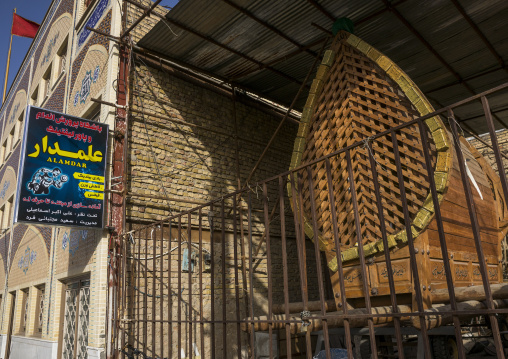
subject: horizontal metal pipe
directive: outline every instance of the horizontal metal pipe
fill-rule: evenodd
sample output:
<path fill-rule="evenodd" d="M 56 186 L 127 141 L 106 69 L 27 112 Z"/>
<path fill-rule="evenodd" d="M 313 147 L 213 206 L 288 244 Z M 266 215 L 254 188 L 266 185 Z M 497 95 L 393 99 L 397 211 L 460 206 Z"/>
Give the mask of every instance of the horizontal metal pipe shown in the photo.
<path fill-rule="evenodd" d="M 306 321 L 302 321 L 298 315 L 291 317 L 291 320 L 287 320 L 285 314 L 274 314 L 270 320 L 265 316 L 261 316 L 253 318 L 246 318 L 242 324 L 242 330 L 248 332 L 253 329 L 256 331 L 267 331 L 270 326 L 274 329 L 284 329 L 288 323 L 293 334 L 303 331 L 302 328 L 306 327 L 308 331 L 321 331 L 325 320 L 330 328 L 344 327 L 344 315 L 337 316 L 340 312 L 331 312 L 324 316 L 314 315 Z M 391 306 L 373 307 L 370 315 L 365 308 L 349 310 L 347 316 L 349 320 L 350 327 L 357 328 L 367 326 L 369 318 L 372 318 L 374 324 L 378 326 L 392 325 L 394 318 L 399 317 L 409 325 L 421 330 L 420 312 L 412 312 L 410 305 L 397 305 L 398 313 L 394 313 Z M 469 300 L 457 304 L 457 310 L 452 310 L 450 305 L 438 304 L 424 312 L 426 328 L 430 329 L 445 325 L 452 324 L 454 315 L 458 316 L 462 318 L 483 315 L 491 309 L 486 311 L 487 305 L 482 301 Z M 494 310 L 498 311 L 502 308 L 508 307 L 508 299 L 502 299 L 500 300 L 494 300 Z"/>
<path fill-rule="evenodd" d="M 453 311 L 450 305 L 438 305 L 425 311 L 427 315 L 425 319 L 425 324 L 427 329 L 431 329 L 453 323 L 453 316 L 456 315 L 462 318 L 475 317 L 479 315 L 477 311 L 487 308 L 487 304 L 483 301 L 478 301 L 470 300 L 463 302 L 457 303 L 457 310 Z M 505 300 L 493 300 L 493 309 L 496 310 L 508 307 L 508 300 L 504 299 Z M 421 329 L 420 321 L 418 317 L 411 317 L 411 325 L 418 329 Z M 463 314 L 459 313 L 464 310 Z M 435 316 L 431 314 L 435 312 Z"/>
<path fill-rule="evenodd" d="M 478 301 L 482 301 L 486 299 L 485 292 L 482 284 L 477 286 L 465 287 L 461 287 L 455 288 L 455 297 L 457 302 L 462 302 L 470 300 Z M 508 283 L 500 283 L 491 285 L 493 299 L 504 299 L 508 298 Z M 450 299 L 448 289 L 440 289 L 432 291 L 432 303 L 448 303 Z"/>
<path fill-rule="evenodd" d="M 274 314 L 270 320 L 274 321 L 270 324 L 266 316 L 262 316 L 253 319 L 258 322 L 250 323 L 248 317 L 245 321 L 248 323 L 242 323 L 242 330 L 251 332 L 253 325 L 255 331 L 267 331 L 270 325 L 275 329 L 284 329 L 286 325 L 286 318 L 285 314 Z M 323 329 L 323 319 L 314 317 L 306 321 L 291 322 L 289 325 L 292 333 L 302 332 L 302 328 L 307 327 L 307 331 L 318 331 Z M 350 327 L 355 328 L 367 326 L 369 319 L 369 314 L 365 308 L 348 310 L 349 322 Z M 372 307 L 372 314 L 382 314 L 383 316 L 374 317 L 372 320 L 375 325 L 381 325 L 393 322 L 393 311 L 391 306 Z M 333 311 L 325 316 L 329 328 L 335 328 L 344 326 L 344 317 L 333 316 Z M 398 313 L 411 313 L 411 306 L 407 305 L 398 305 Z M 291 319 L 297 320 L 300 319 L 299 315 Z"/>
<path fill-rule="evenodd" d="M 294 302 L 288 304 L 288 309 L 289 313 L 293 314 L 294 313 L 298 313 L 304 310 L 303 302 Z M 321 306 L 320 301 L 308 301 L 307 306 L 309 311 L 317 311 L 321 310 Z M 285 304 L 274 304 L 271 311 L 275 314 L 281 314 L 285 313 Z M 337 311 L 337 307 L 334 300 L 329 300 L 325 301 L 325 311 Z"/>

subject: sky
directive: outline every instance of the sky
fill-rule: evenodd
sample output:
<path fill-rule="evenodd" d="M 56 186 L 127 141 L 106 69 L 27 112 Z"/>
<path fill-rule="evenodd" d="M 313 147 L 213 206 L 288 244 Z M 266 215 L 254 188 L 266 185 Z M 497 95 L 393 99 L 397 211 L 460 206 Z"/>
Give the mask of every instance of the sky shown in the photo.
<path fill-rule="evenodd" d="M 25 18 L 36 22 L 40 24 L 42 21 L 51 3 L 51 0 L 0 0 L 0 79 L 1 94 L 3 90 L 5 76 L 7 57 L 9 45 L 13 11 L 15 7 L 17 14 Z M 32 39 L 23 37 L 13 36 L 9 74 L 7 89 L 8 91 L 27 52 L 32 42 Z M 161 5 L 173 6 L 179 1 L 177 0 L 162 0 Z"/>
<path fill-rule="evenodd" d="M 1 90 L 3 92 L 8 50 L 9 50 L 10 32 L 12 23 L 12 16 L 15 7 L 17 14 L 23 17 L 36 22 L 41 23 L 48 8 L 52 0 L 0 0 L 0 58 Z M 7 91 L 8 91 L 11 83 L 14 79 L 21 64 L 32 42 L 32 39 L 23 37 L 13 36 L 11 55 L 11 59 Z"/>

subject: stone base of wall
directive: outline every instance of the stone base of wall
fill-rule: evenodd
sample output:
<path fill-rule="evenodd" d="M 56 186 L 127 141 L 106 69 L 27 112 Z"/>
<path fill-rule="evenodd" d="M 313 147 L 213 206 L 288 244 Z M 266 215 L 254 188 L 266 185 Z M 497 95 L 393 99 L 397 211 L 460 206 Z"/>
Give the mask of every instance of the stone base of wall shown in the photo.
<path fill-rule="evenodd" d="M 26 337 L 12 336 L 11 345 L 11 351 L 9 359 L 35 359 L 40 358 L 57 359 L 58 342 L 54 341 L 45 340 L 37 338 L 30 338 Z M 2 337 L 7 337 L 3 335 Z"/>
<path fill-rule="evenodd" d="M 105 357 L 105 352 L 104 348 L 87 347 L 87 349 L 88 359 L 104 359 Z"/>

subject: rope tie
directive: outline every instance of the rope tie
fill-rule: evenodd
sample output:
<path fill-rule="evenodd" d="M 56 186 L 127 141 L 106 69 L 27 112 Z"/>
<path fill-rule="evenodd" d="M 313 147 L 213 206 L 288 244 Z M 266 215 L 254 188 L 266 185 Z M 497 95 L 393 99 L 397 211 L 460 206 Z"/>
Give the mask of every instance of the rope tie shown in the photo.
<path fill-rule="evenodd" d="M 369 142 L 371 142 L 374 140 L 374 136 L 370 136 L 362 140 L 363 144 L 362 148 L 367 150 L 368 151 L 370 155 L 374 160 L 380 167 L 384 172 L 388 172 L 386 168 L 376 159 L 374 154 L 373 151 L 369 145 Z"/>

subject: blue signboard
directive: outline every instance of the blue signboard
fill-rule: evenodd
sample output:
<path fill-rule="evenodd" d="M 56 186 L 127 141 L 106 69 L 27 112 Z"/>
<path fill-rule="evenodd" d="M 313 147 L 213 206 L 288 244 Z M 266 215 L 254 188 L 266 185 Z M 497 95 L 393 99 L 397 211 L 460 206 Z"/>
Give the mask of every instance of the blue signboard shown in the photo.
<path fill-rule="evenodd" d="M 84 44 L 91 32 L 87 27 L 91 28 L 95 28 L 105 11 L 109 4 L 109 0 L 100 0 L 99 4 L 97 5 L 92 14 L 86 22 L 78 36 L 78 49 Z"/>
<path fill-rule="evenodd" d="M 32 106 L 27 107 L 20 167 L 14 221 L 19 222 L 30 222 L 36 224 L 63 225 L 68 226 L 102 228 L 103 226 L 105 176 L 108 134 L 108 125 L 87 120 Z"/>

